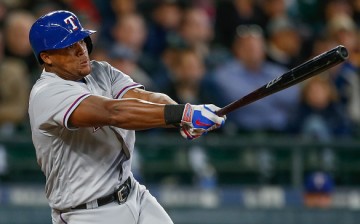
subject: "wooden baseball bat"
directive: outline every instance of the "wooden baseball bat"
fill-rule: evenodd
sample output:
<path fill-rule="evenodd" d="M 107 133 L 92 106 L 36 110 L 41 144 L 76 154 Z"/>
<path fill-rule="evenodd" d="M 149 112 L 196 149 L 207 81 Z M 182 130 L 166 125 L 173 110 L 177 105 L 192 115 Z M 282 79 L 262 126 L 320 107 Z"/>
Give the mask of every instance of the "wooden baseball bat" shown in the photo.
<path fill-rule="evenodd" d="M 259 88 L 239 99 L 225 106 L 216 112 L 217 115 L 222 116 L 227 114 L 239 108 L 270 95 L 289 87 L 318 74 L 346 60 L 348 56 L 348 51 L 344 46 L 340 45 L 315 57 L 301 64 L 290 70 Z"/>

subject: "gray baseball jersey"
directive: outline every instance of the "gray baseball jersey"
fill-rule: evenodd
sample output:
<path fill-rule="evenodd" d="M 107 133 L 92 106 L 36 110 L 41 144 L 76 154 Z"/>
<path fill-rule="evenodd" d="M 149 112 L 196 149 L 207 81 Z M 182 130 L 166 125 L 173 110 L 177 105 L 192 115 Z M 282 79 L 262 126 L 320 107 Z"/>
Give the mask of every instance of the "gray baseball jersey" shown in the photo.
<path fill-rule="evenodd" d="M 77 106 L 90 95 L 97 95 L 115 99 L 120 98 L 130 89 L 142 86 L 134 81 L 128 76 L 104 62 L 91 61 L 92 71 L 85 79 L 85 83 L 81 82 L 65 80 L 52 73 L 43 71 L 40 78 L 35 84 L 31 92 L 29 106 L 29 113 L 32 132 L 32 139 L 35 147 L 38 162 L 46 177 L 46 185 L 45 190 L 50 206 L 54 209 L 61 210 L 94 200 L 109 194 L 132 174 L 130 170 L 131 164 L 130 157 L 134 147 L 135 137 L 134 131 L 107 126 L 103 127 L 83 128 L 69 127 L 68 119 Z"/>

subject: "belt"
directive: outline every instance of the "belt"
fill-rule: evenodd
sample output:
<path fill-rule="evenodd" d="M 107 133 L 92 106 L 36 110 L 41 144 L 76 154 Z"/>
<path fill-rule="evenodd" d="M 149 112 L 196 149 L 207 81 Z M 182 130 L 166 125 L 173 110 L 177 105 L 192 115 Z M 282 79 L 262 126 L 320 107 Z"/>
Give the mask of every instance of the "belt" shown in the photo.
<path fill-rule="evenodd" d="M 87 209 L 99 207 L 110 203 L 116 201 L 120 204 L 126 202 L 127 198 L 130 193 L 131 187 L 131 181 L 130 176 L 123 184 L 119 186 L 115 192 L 111 194 L 100 198 L 90 203 L 84 203 L 72 208 L 73 209 Z M 95 205 L 95 206 L 92 205 L 96 204 Z"/>

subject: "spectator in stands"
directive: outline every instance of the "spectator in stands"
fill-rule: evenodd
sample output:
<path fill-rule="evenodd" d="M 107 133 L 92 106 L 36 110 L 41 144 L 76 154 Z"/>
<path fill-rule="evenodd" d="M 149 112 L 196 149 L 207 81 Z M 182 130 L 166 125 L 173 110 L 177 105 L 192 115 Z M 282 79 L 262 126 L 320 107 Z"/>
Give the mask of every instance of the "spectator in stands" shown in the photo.
<path fill-rule="evenodd" d="M 1 60 L 0 67 L 0 134 L 6 135 L 10 135 L 14 134 L 19 129 L 24 127 L 27 115 L 28 99 L 30 91 L 30 81 L 29 76 L 27 72 L 26 66 L 21 60 L 14 58 L 5 58 Z"/>
<path fill-rule="evenodd" d="M 334 83 L 337 88 L 339 93 L 340 101 L 345 108 L 347 115 L 351 118 L 353 122 L 360 124 L 360 79 L 358 74 L 358 70 L 360 65 L 359 55 L 360 57 L 359 50 L 360 48 L 358 34 L 359 31 L 355 23 L 350 16 L 343 14 L 335 16 L 330 20 L 328 21 L 327 28 L 327 35 L 334 40 L 334 43 L 344 45 L 347 49 L 349 53 L 349 58 L 345 62 L 338 66 L 336 71 L 331 76 Z"/>
<path fill-rule="evenodd" d="M 310 57 L 315 57 L 315 56 L 325 52 L 337 46 L 337 42 L 331 37 L 325 33 L 321 34 L 323 35 L 319 35 L 315 36 L 312 44 L 312 48 Z M 332 70 L 337 70 L 336 68 L 332 68 Z"/>
<path fill-rule="evenodd" d="M 28 101 L 28 96 L 30 92 L 30 78 L 27 67 L 23 60 L 5 55 L 5 44 L 10 42 L 5 42 L 3 32 L 0 30 L 0 135 L 7 136 L 15 134 L 26 126 L 26 120 Z M 14 22 L 8 20 L 8 31 Z M 23 42 L 20 44 L 24 48 L 26 48 Z M 21 35 L 19 41 L 24 41 Z M 15 20 L 17 18 L 10 18 L 11 20 Z M 14 44 L 13 40 L 10 41 Z"/>
<path fill-rule="evenodd" d="M 318 32 L 322 32 L 323 26 L 323 10 L 324 6 L 327 1 L 316 1 L 300 0 L 296 0 L 289 10 L 289 13 L 292 18 L 297 18 L 300 22 L 304 24 L 309 31 L 311 36 L 312 35 L 318 35 Z"/>
<path fill-rule="evenodd" d="M 4 21 L 7 15 L 9 10 L 6 3 L 2 1 L 0 3 L 0 26 L 3 27 L 4 25 Z"/>
<path fill-rule="evenodd" d="M 141 53 L 147 34 L 146 33 L 146 29 L 144 19 L 140 14 L 129 13 L 124 15 L 119 15 L 117 20 L 112 30 L 112 35 L 114 42 L 125 46 L 129 48 L 137 54 Z"/>
<path fill-rule="evenodd" d="M 208 156 L 204 147 L 198 145 L 198 146 L 194 145 L 196 146 L 191 146 L 188 150 L 189 164 L 193 172 L 194 176 L 193 180 L 193 184 L 200 189 L 209 190 L 216 188 L 218 184 L 217 176 L 217 172 L 215 168 L 211 162 Z"/>
<path fill-rule="evenodd" d="M 265 31 L 267 27 L 269 22 L 274 20 L 278 18 L 287 18 L 288 14 L 286 2 L 285 0 L 269 0 L 265 1 L 260 1 L 258 2 L 260 10 L 259 16 L 260 18 L 260 22 L 258 23 Z"/>
<path fill-rule="evenodd" d="M 204 59 L 207 67 L 210 69 L 222 63 L 227 56 L 228 58 L 228 52 L 222 47 L 217 46 L 213 45 L 214 32 L 214 28 L 210 19 L 208 15 L 205 10 L 198 7 L 191 7 L 184 10 L 181 22 L 179 26 L 178 32 L 179 38 L 179 45 L 190 47 L 196 50 Z"/>
<path fill-rule="evenodd" d="M 203 82 L 207 73 L 206 67 L 202 55 L 198 53 L 198 51 L 192 48 L 183 48 L 175 50 L 173 48 L 169 53 L 171 54 L 168 62 L 169 68 L 170 82 L 166 85 L 161 85 L 164 89 L 160 90 L 167 94 L 179 103 L 190 102 L 192 103 L 207 102 L 203 94 Z M 214 189 L 217 185 L 217 181 L 216 170 L 209 160 L 205 147 L 199 145 L 187 147 L 186 152 L 188 152 L 189 164 L 193 172 L 193 185 L 203 189 Z M 168 132 L 172 130 L 167 130 Z"/>
<path fill-rule="evenodd" d="M 217 94 L 219 105 L 227 104 L 249 93 L 286 72 L 286 68 L 277 65 L 270 62 L 265 59 L 265 42 L 262 30 L 259 26 L 253 25 L 248 26 L 240 26 L 237 30 L 237 35 L 233 46 L 234 58 L 230 60 L 215 71 L 212 80 L 214 87 L 213 93 L 215 98 Z M 294 111 L 299 99 L 299 89 L 297 85 L 253 103 L 231 113 L 228 117 L 228 123 L 233 122 L 240 131 L 251 132 L 275 132 L 280 133 L 286 131 L 289 117 Z"/>
<path fill-rule="evenodd" d="M 191 48 L 182 48 L 184 49 L 179 49 L 173 53 L 170 64 L 170 82 L 167 86 L 163 86 L 163 91 L 175 100 L 180 103 L 187 102 L 196 103 L 203 102 L 201 95 L 201 86 L 202 82 L 205 77 L 206 73 L 206 68 L 202 57 L 195 49 Z"/>
<path fill-rule="evenodd" d="M 150 19 L 147 25 L 148 29 L 148 34 L 145 46 L 145 51 L 151 55 L 155 57 L 160 57 L 163 52 L 167 47 L 174 39 L 174 38 L 182 17 L 182 9 L 177 0 L 158 0 L 154 5 L 151 10 L 151 14 Z"/>
<path fill-rule="evenodd" d="M 298 108 L 294 114 L 294 120 L 289 123 L 294 127 L 294 131 L 305 138 L 318 140 L 320 141 L 327 142 L 337 137 L 350 137 L 352 132 L 351 122 L 350 121 L 338 100 L 338 96 L 337 91 L 330 79 L 328 72 L 324 72 L 324 73 L 308 80 L 303 83 L 301 91 L 301 101 Z"/>
<path fill-rule="evenodd" d="M 328 21 L 327 26 L 327 34 L 338 44 L 344 45 L 348 49 L 349 53 L 349 62 L 355 65 L 359 64 L 358 60 L 357 62 L 358 56 L 359 45 L 358 34 L 359 29 L 354 21 L 349 15 L 343 14 L 339 14 L 334 16 Z"/>
<path fill-rule="evenodd" d="M 35 18 L 32 14 L 27 11 L 19 10 L 15 10 L 10 12 L 6 18 L 5 22 L 4 31 L 5 51 L 5 55 L 10 57 L 14 57 L 19 59 L 25 62 L 28 70 L 27 73 L 30 74 L 30 72 L 37 71 L 39 68 L 36 61 L 33 56 L 32 50 L 28 39 L 28 35 L 31 25 L 35 22 Z"/>
<path fill-rule="evenodd" d="M 326 24 L 335 16 L 341 14 L 345 14 L 351 16 L 353 12 L 351 6 L 347 0 L 336 0 L 318 1 L 296 0 L 295 8 L 291 10 L 293 13 L 293 18 L 299 19 L 302 23 L 306 24 L 306 26 L 309 30 L 311 36 L 315 37 L 324 33 L 326 29 Z"/>
<path fill-rule="evenodd" d="M 58 2 L 51 1 L 47 1 L 40 4 L 34 4 L 32 9 L 33 15 L 36 17 L 34 18 L 38 18 L 43 15 L 47 13 L 52 11 L 59 10 L 67 8 L 67 6 L 65 3 L 61 3 L 57 1 Z"/>
<path fill-rule="evenodd" d="M 119 44 L 115 44 L 111 46 L 109 51 L 108 56 L 109 63 L 113 65 L 116 68 L 128 75 L 136 82 L 141 84 L 148 90 L 156 90 L 157 88 L 155 84 L 149 75 L 141 68 L 137 65 L 138 55 L 130 48 L 124 45 Z"/>
<path fill-rule="evenodd" d="M 136 0 L 111 0 L 110 2 L 112 10 L 114 11 L 115 15 L 122 16 L 128 14 L 132 14 L 136 12 L 137 12 L 137 7 L 138 1 Z"/>
<path fill-rule="evenodd" d="M 217 5 L 216 5 L 218 1 L 216 0 L 192 0 L 191 3 L 192 6 L 198 8 L 200 8 L 205 11 L 208 16 L 213 24 L 214 20 L 215 22 L 216 13 L 216 9 Z"/>
<path fill-rule="evenodd" d="M 178 46 L 174 45 L 176 46 L 169 46 L 165 49 L 161 55 L 159 64 L 158 65 L 152 76 L 154 81 L 157 85 L 158 86 L 163 88 L 164 89 L 171 85 L 172 81 L 172 69 L 175 56 L 180 49 L 181 51 L 182 46 Z"/>
<path fill-rule="evenodd" d="M 339 15 L 346 15 L 351 17 L 353 13 L 353 11 L 351 7 L 350 2 L 346 0 L 327 0 L 324 6 L 324 14 L 325 24 L 324 24 L 325 26 L 327 22 L 331 20 L 335 17 Z"/>
<path fill-rule="evenodd" d="M 353 129 L 352 124 L 338 100 L 338 95 L 335 87 L 331 81 L 330 82 L 328 71 L 323 74 L 312 78 L 304 82 L 302 89 L 301 102 L 298 108 L 294 114 L 294 120 L 288 123 L 294 127 L 292 131 L 304 139 L 326 143 L 332 140 L 342 138 L 348 138 L 352 137 Z M 336 168 L 336 156 L 332 149 L 328 147 L 324 147 L 321 151 L 317 163 L 323 170 L 330 171 L 334 171 Z"/>
<path fill-rule="evenodd" d="M 10 58 L 6 57 L 1 60 L 0 67 L 0 135 L 9 136 L 21 131 L 28 126 L 25 124 L 27 115 L 28 99 L 30 91 L 30 81 L 26 66 L 23 61 L 15 58 Z"/>
<path fill-rule="evenodd" d="M 75 11 L 80 15 L 83 17 L 85 17 L 87 18 L 82 20 L 85 22 L 86 21 L 92 21 L 89 23 L 95 24 L 99 24 L 101 20 L 100 16 L 100 12 L 98 10 L 93 0 L 72 0 L 70 1 L 66 1 L 66 2 L 71 10 Z M 114 2 L 116 0 L 114 0 L 110 2 Z"/>
<path fill-rule="evenodd" d="M 204 56 L 208 55 L 210 51 L 210 43 L 212 39 L 214 34 L 212 25 L 210 20 L 208 16 L 205 11 L 199 8 L 189 8 L 184 10 L 182 18 L 179 27 L 178 31 L 181 41 L 186 45 L 193 48 L 200 54 Z"/>
<path fill-rule="evenodd" d="M 6 1 L 1 1 L 6 7 L 9 11 L 11 10 L 15 10 L 19 9 L 26 8 L 30 5 L 31 5 L 30 1 L 26 0 L 14 0 L 8 1 L 4 0 Z"/>
<path fill-rule="evenodd" d="M 270 25 L 270 23 L 286 18 L 293 26 L 296 26 L 296 30 L 301 39 L 300 47 L 296 58 L 298 61 L 294 61 L 294 65 L 299 61 L 300 63 L 305 58 L 311 53 L 311 47 L 310 47 L 313 36 L 312 30 L 307 26 L 303 22 L 298 16 L 294 16 L 294 13 L 291 13 L 291 8 L 295 3 L 295 1 L 279 0 L 269 0 L 267 1 L 259 1 L 259 5 L 260 11 L 259 15 L 260 19 L 259 25 L 266 31 L 265 34 L 266 38 L 270 38 L 270 34 L 267 32 Z M 295 49 L 298 44 L 298 41 L 294 40 L 294 42 L 287 45 L 288 48 L 293 47 Z M 315 26 L 316 21 L 311 21 L 311 26 L 313 25 Z M 284 39 L 290 39 L 284 35 Z M 319 27 L 316 31 L 321 29 L 323 27 Z M 315 12 L 319 15 L 319 10 Z"/>
<path fill-rule="evenodd" d="M 302 39 L 294 23 L 289 18 L 285 17 L 278 17 L 269 22 L 267 29 L 268 33 L 267 52 L 267 56 L 268 60 L 275 63 L 290 69 L 298 65 L 303 61 L 304 61 L 301 57 Z"/>
<path fill-rule="evenodd" d="M 102 42 L 112 42 L 113 40 L 112 34 L 112 30 L 115 25 L 118 21 L 118 17 L 123 16 L 130 14 L 134 14 L 139 13 L 138 8 L 138 0 L 117 0 L 103 1 L 93 1 L 98 11 L 100 18 L 101 23 L 100 30 L 100 38 Z"/>
<path fill-rule="evenodd" d="M 213 47 L 212 42 L 214 33 L 212 24 L 208 16 L 204 10 L 198 7 L 190 7 L 185 9 L 179 26 L 174 34 L 174 41 L 168 44 L 161 56 L 161 63 L 158 67 L 158 69 L 155 73 L 154 77 L 157 83 L 162 83 L 159 85 L 168 87 L 173 81 L 172 74 L 173 67 L 171 63 L 177 61 L 172 58 L 183 50 L 192 48 L 192 51 L 196 51 L 202 59 L 205 63 L 206 69 L 211 69 L 225 60 L 224 58 L 228 57 L 229 53 L 223 48 Z"/>
<path fill-rule="evenodd" d="M 324 172 L 312 172 L 307 176 L 305 180 L 304 203 L 307 207 L 316 208 L 329 208 L 332 204 L 332 195 L 334 188 L 334 182 L 331 176 L 328 174 Z"/>
<path fill-rule="evenodd" d="M 219 105 L 232 102 L 262 86 L 286 72 L 286 68 L 270 62 L 266 60 L 265 41 L 262 29 L 256 25 L 243 25 L 238 27 L 236 36 L 233 45 L 234 58 L 230 60 L 218 68 L 211 77 L 212 93 L 207 93 L 217 100 Z M 262 99 L 238 110 L 234 111 L 228 115 L 228 127 L 224 131 L 231 134 L 239 133 L 257 135 L 286 133 L 290 116 L 294 111 L 298 102 L 299 92 L 298 85 L 292 87 Z M 274 176 L 274 156 L 270 150 L 266 147 L 255 152 L 256 162 L 259 174 L 259 181 L 264 184 L 271 184 Z"/>
<path fill-rule="evenodd" d="M 127 48 L 134 52 L 137 56 L 137 62 L 140 67 L 150 74 L 154 71 L 156 66 L 158 62 L 156 57 L 153 57 L 146 52 L 142 51 L 146 40 L 147 34 L 144 18 L 140 14 L 134 13 L 129 13 L 122 16 L 118 15 L 116 23 L 112 29 L 112 36 L 114 44 L 122 45 Z"/>
<path fill-rule="evenodd" d="M 351 7 L 353 10 L 353 16 L 352 16 L 357 25 L 360 26 L 360 0 L 351 0 L 350 3 L 351 3 Z"/>
<path fill-rule="evenodd" d="M 215 36 L 216 42 L 230 49 L 234 38 L 236 33 L 236 29 L 239 25 L 256 24 L 260 23 L 258 8 L 255 0 L 232 0 L 230 1 L 217 1 L 216 13 L 215 22 Z"/>

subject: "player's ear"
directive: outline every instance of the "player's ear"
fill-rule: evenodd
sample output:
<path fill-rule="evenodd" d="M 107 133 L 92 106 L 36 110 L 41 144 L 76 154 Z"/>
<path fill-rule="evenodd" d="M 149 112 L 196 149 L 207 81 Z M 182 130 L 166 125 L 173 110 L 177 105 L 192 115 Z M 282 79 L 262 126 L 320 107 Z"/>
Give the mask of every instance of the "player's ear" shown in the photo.
<path fill-rule="evenodd" d="M 48 52 L 44 51 L 40 53 L 40 57 L 42 61 L 46 64 L 47 64 L 51 65 L 52 63 L 52 61 Z"/>

